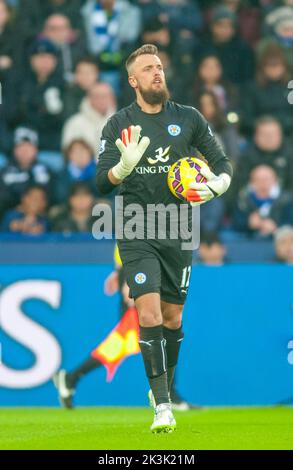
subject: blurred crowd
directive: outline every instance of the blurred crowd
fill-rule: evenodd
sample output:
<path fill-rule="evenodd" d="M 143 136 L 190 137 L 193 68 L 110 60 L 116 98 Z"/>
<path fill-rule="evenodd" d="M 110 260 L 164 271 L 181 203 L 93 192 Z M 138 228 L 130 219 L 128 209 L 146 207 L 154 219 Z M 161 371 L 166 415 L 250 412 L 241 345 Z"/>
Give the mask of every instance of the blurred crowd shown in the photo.
<path fill-rule="evenodd" d="M 135 97 L 127 82 L 124 61 L 131 51 L 145 42 L 158 45 L 172 100 L 197 107 L 211 124 L 212 129 L 233 162 L 235 174 L 231 188 L 225 197 L 212 201 L 201 207 L 202 232 L 207 248 L 218 242 L 219 236 L 225 239 L 274 239 L 279 242 L 290 232 L 293 222 L 293 0 L 229 0 L 217 1 L 195 0 L 0 0 L 0 78 L 2 103 L 0 107 L 0 232 L 39 235 L 50 231 L 67 233 L 92 231 L 92 206 L 99 200 L 112 204 L 98 193 L 95 183 L 96 157 L 101 131 L 107 120 L 116 110 L 131 103 Z M 291 231 L 291 256 L 293 239 Z"/>

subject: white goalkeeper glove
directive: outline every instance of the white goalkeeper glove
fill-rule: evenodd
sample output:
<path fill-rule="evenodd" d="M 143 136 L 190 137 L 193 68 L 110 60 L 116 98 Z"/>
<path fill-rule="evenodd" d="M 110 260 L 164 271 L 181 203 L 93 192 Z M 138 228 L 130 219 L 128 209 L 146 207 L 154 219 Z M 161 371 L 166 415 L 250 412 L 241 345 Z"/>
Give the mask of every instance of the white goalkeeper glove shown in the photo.
<path fill-rule="evenodd" d="M 122 130 L 122 141 L 119 137 L 115 143 L 117 147 L 121 153 L 121 157 L 120 161 L 117 165 L 112 168 L 112 172 L 115 178 L 119 180 L 124 180 L 132 172 L 134 168 L 140 160 L 150 143 L 150 139 L 148 137 L 144 137 L 140 140 L 141 127 L 132 125 L 127 129 Z"/>
<path fill-rule="evenodd" d="M 210 200 L 215 197 L 219 196 L 226 192 L 230 185 L 231 181 L 231 177 L 225 173 L 221 173 L 218 177 L 207 167 L 201 169 L 200 173 L 205 177 L 207 181 L 199 183 L 191 182 L 187 191 L 187 195 L 186 199 L 190 202 L 192 206 L 196 206 L 204 203 Z"/>

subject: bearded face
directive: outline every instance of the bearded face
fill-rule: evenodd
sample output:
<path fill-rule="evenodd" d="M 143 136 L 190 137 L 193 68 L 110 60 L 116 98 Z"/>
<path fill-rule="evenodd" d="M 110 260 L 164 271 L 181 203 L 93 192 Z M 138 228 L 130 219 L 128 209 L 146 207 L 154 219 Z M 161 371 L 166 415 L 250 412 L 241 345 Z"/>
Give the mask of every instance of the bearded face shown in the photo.
<path fill-rule="evenodd" d="M 160 58 L 156 55 L 147 54 L 138 56 L 130 71 L 129 78 L 130 84 L 148 105 L 157 105 L 164 104 L 170 97 L 169 91 L 166 84 L 164 70 Z"/>
<path fill-rule="evenodd" d="M 138 89 L 145 102 L 151 105 L 165 104 L 165 103 L 170 97 L 169 91 L 166 84 L 164 83 L 163 82 L 161 87 L 157 89 L 152 87 L 146 88 L 140 85 L 138 85 Z"/>

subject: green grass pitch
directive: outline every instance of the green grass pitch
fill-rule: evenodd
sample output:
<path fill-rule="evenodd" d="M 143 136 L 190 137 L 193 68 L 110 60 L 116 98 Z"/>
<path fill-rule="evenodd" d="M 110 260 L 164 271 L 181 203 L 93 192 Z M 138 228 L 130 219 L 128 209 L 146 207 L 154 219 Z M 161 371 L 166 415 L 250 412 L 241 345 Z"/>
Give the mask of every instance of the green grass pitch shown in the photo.
<path fill-rule="evenodd" d="M 150 409 L 144 408 L 81 408 L 71 411 L 61 409 L 37 408 L 0 408 L 0 449 L 34 449 L 50 449 L 81 449 L 90 450 L 102 449 L 111 450 L 120 449 L 160 450 L 167 449 L 173 450 L 232 449 L 293 449 L 293 408 L 279 407 L 265 408 L 211 408 L 175 413 L 178 427 L 177 431 L 171 434 L 159 435 L 152 435 L 149 430 L 152 419 L 152 413 Z"/>

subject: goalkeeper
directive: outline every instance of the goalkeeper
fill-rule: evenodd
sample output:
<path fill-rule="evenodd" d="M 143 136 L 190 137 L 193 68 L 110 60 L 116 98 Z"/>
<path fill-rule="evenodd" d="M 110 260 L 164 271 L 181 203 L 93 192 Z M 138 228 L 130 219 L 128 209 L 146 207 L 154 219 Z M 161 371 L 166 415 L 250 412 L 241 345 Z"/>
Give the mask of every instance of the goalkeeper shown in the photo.
<path fill-rule="evenodd" d="M 208 163 L 210 170 L 205 170 L 206 183 L 191 183 L 187 198 L 192 205 L 199 205 L 223 194 L 229 187 L 232 174 L 232 167 L 229 160 L 216 140 L 203 116 L 194 107 L 184 106 L 170 101 L 162 65 L 154 45 L 144 45 L 130 55 L 126 62 L 129 83 L 137 96 L 134 102 L 111 117 L 102 132 L 97 178 L 98 189 L 106 194 L 119 185 L 124 208 L 117 207 L 117 211 L 123 218 L 122 236 L 118 238 L 118 245 L 128 286 L 139 316 L 140 332 L 140 346 L 150 387 L 149 395 L 154 407 L 154 418 L 151 428 L 152 432 L 172 432 L 176 427 L 169 396 L 183 336 L 182 315 L 190 280 L 192 251 L 182 249 L 182 234 L 173 240 L 169 226 L 165 238 L 154 236 L 153 227 L 148 226 L 147 215 L 148 209 L 160 203 L 164 207 L 184 204 L 188 206 L 191 221 L 191 208 L 189 204 L 174 197 L 169 190 L 166 181 L 169 167 L 183 156 L 194 155 L 195 149 L 199 150 Z M 140 233 L 133 239 L 128 232 L 131 208 L 139 206 L 143 210 L 144 217 L 139 224 Z"/>

